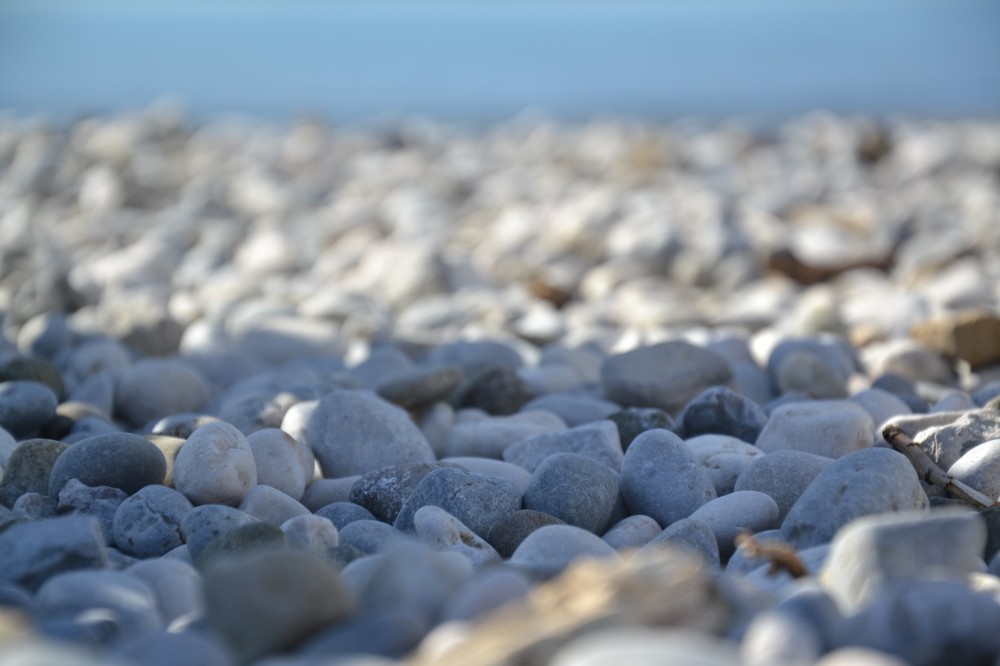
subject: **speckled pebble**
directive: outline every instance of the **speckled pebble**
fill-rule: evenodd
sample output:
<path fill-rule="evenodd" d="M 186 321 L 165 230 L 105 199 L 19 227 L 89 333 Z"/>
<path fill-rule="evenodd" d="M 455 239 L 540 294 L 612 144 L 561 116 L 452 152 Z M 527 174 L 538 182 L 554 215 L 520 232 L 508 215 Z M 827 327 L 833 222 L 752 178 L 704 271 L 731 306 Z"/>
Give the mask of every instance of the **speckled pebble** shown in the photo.
<path fill-rule="evenodd" d="M 200 427 L 190 436 L 177 454 L 174 469 L 174 484 L 176 489 L 183 494 L 195 505 L 208 504 L 224 504 L 234 506 L 240 503 L 246 494 L 257 482 L 256 462 L 246 437 L 232 425 L 222 422 L 212 422 Z"/>
<path fill-rule="evenodd" d="M 142 558 L 157 557 L 182 544 L 181 524 L 185 516 L 193 507 L 185 497 L 175 490 L 159 485 L 151 485 L 143 488 L 120 503 L 115 513 L 113 527 L 115 545 L 126 554 Z"/>

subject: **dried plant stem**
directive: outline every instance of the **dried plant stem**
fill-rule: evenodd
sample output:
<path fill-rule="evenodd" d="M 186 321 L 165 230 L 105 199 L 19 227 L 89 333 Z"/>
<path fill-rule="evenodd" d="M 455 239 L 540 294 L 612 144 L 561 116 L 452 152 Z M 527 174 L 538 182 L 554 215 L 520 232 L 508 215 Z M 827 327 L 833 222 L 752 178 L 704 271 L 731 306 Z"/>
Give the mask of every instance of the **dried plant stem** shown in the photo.
<path fill-rule="evenodd" d="M 894 449 L 907 457 L 922 480 L 946 490 L 955 497 L 960 499 L 980 510 L 988 509 L 997 504 L 991 498 L 948 475 L 942 468 L 938 466 L 919 444 L 915 442 L 898 427 L 894 425 L 888 425 L 883 430 L 882 434 L 885 439 Z"/>
<path fill-rule="evenodd" d="M 772 575 L 782 571 L 789 573 L 793 578 L 808 577 L 809 572 L 793 547 L 786 543 L 775 541 L 759 541 L 749 532 L 744 532 L 736 537 L 735 543 L 738 548 L 742 548 L 748 557 L 755 559 L 764 559 L 770 561 L 770 568 L 768 573 Z"/>

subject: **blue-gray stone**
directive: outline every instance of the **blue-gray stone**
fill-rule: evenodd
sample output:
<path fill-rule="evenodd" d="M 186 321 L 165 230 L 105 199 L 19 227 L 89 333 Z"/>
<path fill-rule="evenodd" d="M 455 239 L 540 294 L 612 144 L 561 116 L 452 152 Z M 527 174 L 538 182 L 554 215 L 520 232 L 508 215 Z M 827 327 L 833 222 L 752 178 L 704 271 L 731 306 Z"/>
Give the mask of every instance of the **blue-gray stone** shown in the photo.
<path fill-rule="evenodd" d="M 349 502 L 334 502 L 323 507 L 316 511 L 315 515 L 325 518 L 331 521 L 338 530 L 342 530 L 346 526 L 353 522 L 361 520 L 377 520 L 376 516 L 362 506 Z"/>
<path fill-rule="evenodd" d="M 10 508 L 21 494 L 29 492 L 48 494 L 48 481 L 52 467 L 57 459 L 70 446 L 65 443 L 47 439 L 31 439 L 18 443 L 7 462 L 0 485 L 0 504 Z"/>
<path fill-rule="evenodd" d="M 130 495 L 147 485 L 162 484 L 166 476 L 167 464 L 165 457 L 159 448 L 141 436 L 127 433 L 111 433 L 86 438 L 72 445 L 61 454 L 54 464 L 49 477 L 48 494 L 56 498 L 68 480 L 75 478 L 84 484 L 92 487 L 107 486 L 118 488 Z"/>
<path fill-rule="evenodd" d="M 538 434 L 525 438 L 503 450 L 503 460 L 518 465 L 532 472 L 549 456 L 559 453 L 579 454 L 603 464 L 618 473 L 624 456 L 617 427 L 611 420 L 601 420 L 564 431 Z"/>
<path fill-rule="evenodd" d="M 405 500 L 424 477 L 432 471 L 441 467 L 454 467 L 454 464 L 438 462 L 433 463 L 417 462 L 384 467 L 363 474 L 353 485 L 350 492 L 350 501 L 368 510 L 376 519 L 390 524 L 394 522 Z"/>
<path fill-rule="evenodd" d="M 523 508 L 551 514 L 567 524 L 579 527 L 601 535 L 608 528 L 618 494 L 618 476 L 605 465 L 588 457 L 571 453 L 560 453 L 546 457 L 537 468 L 523 497 Z"/>
<path fill-rule="evenodd" d="M 138 579 L 120 572 L 104 570 L 100 571 L 74 571 L 62 573 L 49 578 L 39 589 L 35 597 L 36 614 L 47 620 L 74 620 L 87 611 L 96 609 L 105 614 L 109 614 L 117 626 L 117 635 L 123 637 L 161 629 L 163 622 L 151 589 Z"/>
<path fill-rule="evenodd" d="M 702 521 L 691 518 L 686 518 L 677 521 L 669 526 L 639 550 L 644 551 L 650 551 L 667 545 L 700 555 L 707 563 L 719 567 L 721 562 L 718 540 L 711 527 Z"/>
<path fill-rule="evenodd" d="M 780 450 L 753 459 L 736 480 L 733 491 L 758 491 L 766 494 L 776 501 L 779 511 L 778 521 L 783 521 L 788 512 L 806 489 L 819 474 L 833 462 L 831 458 L 793 450 Z"/>
<path fill-rule="evenodd" d="M 710 478 L 702 467 L 694 462 L 690 452 L 681 439 L 667 430 L 650 430 L 637 437 L 626 452 L 619 481 L 625 503 L 631 513 L 648 515 L 664 526 L 689 516 L 702 505 L 716 497 L 716 490 Z"/>
<path fill-rule="evenodd" d="M 126 554 L 141 558 L 158 557 L 183 544 L 181 525 L 184 518 L 194 507 L 180 492 L 161 485 L 153 485 L 144 487 L 118 505 L 114 518 L 113 529 L 115 545 Z"/>
<path fill-rule="evenodd" d="M 100 525 L 96 519 L 86 516 L 69 516 L 12 525 L 0 533 L 0 585 L 17 584 L 33 592 L 49 577 L 62 572 L 77 569 L 102 568 L 107 564 L 108 557 Z"/>
<path fill-rule="evenodd" d="M 429 504 L 438 506 L 457 518 L 479 536 L 483 536 L 498 519 L 521 508 L 522 498 L 520 492 L 514 484 L 504 479 L 468 473 L 457 469 L 445 467 L 433 470 L 422 479 L 404 503 L 395 522 L 397 529 L 409 533 L 413 531 L 413 516 L 418 508 Z"/>
<path fill-rule="evenodd" d="M 55 416 L 58 402 L 56 394 L 47 386 L 38 382 L 27 380 L 15 380 L 0 383 L 0 426 L 17 438 L 24 438 L 34 433 Z"/>
<path fill-rule="evenodd" d="M 375 520 L 356 520 L 339 529 L 339 545 L 347 545 L 352 546 L 365 554 L 371 554 L 385 550 L 390 545 L 396 541 L 407 537 L 391 525 Z"/>
<path fill-rule="evenodd" d="M 195 507 L 188 512 L 181 521 L 181 534 L 186 545 L 192 560 L 196 561 L 205 547 L 217 537 L 237 527 L 257 522 L 255 518 L 244 512 L 232 507 L 212 504 Z"/>

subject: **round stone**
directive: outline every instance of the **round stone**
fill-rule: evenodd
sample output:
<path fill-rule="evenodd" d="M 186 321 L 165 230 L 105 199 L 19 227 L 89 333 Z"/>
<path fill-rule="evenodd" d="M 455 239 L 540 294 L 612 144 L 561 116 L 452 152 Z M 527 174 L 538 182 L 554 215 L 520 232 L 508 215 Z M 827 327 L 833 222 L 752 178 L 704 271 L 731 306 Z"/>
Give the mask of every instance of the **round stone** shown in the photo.
<path fill-rule="evenodd" d="M 196 561 L 204 548 L 217 537 L 228 532 L 237 527 L 257 522 L 255 518 L 244 512 L 232 507 L 221 505 L 211 504 L 195 507 L 189 511 L 181 521 L 181 533 L 192 560 Z"/>
<path fill-rule="evenodd" d="M 142 359 L 127 367 L 122 374 L 116 393 L 116 410 L 130 423 L 141 426 L 173 414 L 198 411 L 207 405 L 211 398 L 208 386 L 202 376 L 185 362 L 174 359 Z"/>
<path fill-rule="evenodd" d="M 249 489 L 257 483 L 257 472 L 252 450 L 245 436 L 232 425 L 222 422 L 212 422 L 198 428 L 187 440 L 178 453 L 174 467 L 174 484 L 176 489 L 183 494 L 194 504 L 213 504 L 238 505 Z"/>
<path fill-rule="evenodd" d="M 58 400 L 56 394 L 47 386 L 38 382 L 26 380 L 0 382 L 0 426 L 18 439 L 29 436 L 55 417 Z"/>
<path fill-rule="evenodd" d="M 147 485 L 162 484 L 166 476 L 167 462 L 161 450 L 141 436 L 125 433 L 108 433 L 80 440 L 65 450 L 54 463 L 49 477 L 48 494 L 58 498 L 60 490 L 73 477 L 89 487 L 108 486 L 120 489 L 130 495 Z"/>
<path fill-rule="evenodd" d="M 257 481 L 259 485 L 273 487 L 295 500 L 300 500 L 312 475 L 313 458 L 306 446 L 279 429 L 268 428 L 256 431 L 247 437 L 247 441 L 252 451 L 257 471 Z"/>
<path fill-rule="evenodd" d="M 504 479 L 468 473 L 454 468 L 446 467 L 433 470 L 423 478 L 403 504 L 394 524 L 399 530 L 409 533 L 413 531 L 413 516 L 419 508 L 428 504 L 440 507 L 469 527 L 476 534 L 483 535 L 500 517 L 520 509 L 522 501 L 521 493 L 514 484 Z"/>
<path fill-rule="evenodd" d="M 17 445 L 7 462 L 0 485 L 0 505 L 11 507 L 20 495 L 30 492 L 47 494 L 50 472 L 57 459 L 70 446 L 65 443 L 47 439 L 29 439 Z"/>
<path fill-rule="evenodd" d="M 712 387 L 700 393 L 686 405 L 678 420 L 681 432 L 685 439 L 704 434 L 720 434 L 732 436 L 750 444 L 754 443 L 767 422 L 768 416 L 760 405 L 727 387 Z"/>
<path fill-rule="evenodd" d="M 535 471 L 523 497 L 523 508 L 553 515 L 569 525 L 580 527 L 596 534 L 603 534 L 609 524 L 618 496 L 618 476 L 606 466 L 587 457 L 570 453 L 562 453 L 548 456 L 544 459 Z"/>
<path fill-rule="evenodd" d="M 873 419 L 865 409 L 853 402 L 840 400 L 795 402 L 783 405 L 775 409 L 756 442 L 756 446 L 766 453 L 781 450 L 797 450 L 837 459 L 853 451 L 871 447 L 874 442 L 875 431 Z"/>
<path fill-rule="evenodd" d="M 127 554 L 141 558 L 159 557 L 172 549 L 182 545 L 181 524 L 184 517 L 193 508 L 190 502 L 179 492 L 161 485 L 151 485 L 143 488 L 122 502 L 116 510 L 113 525 L 114 542 L 119 549 Z"/>

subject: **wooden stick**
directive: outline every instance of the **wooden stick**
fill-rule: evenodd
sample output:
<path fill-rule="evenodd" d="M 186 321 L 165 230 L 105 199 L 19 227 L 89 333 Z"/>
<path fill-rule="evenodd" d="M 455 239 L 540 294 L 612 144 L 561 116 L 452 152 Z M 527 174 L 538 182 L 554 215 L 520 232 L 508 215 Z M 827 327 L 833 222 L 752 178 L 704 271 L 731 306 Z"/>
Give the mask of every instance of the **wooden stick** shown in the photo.
<path fill-rule="evenodd" d="M 915 442 L 901 430 L 898 426 L 890 424 L 884 428 L 882 434 L 885 439 L 894 449 L 907 457 L 915 469 L 920 479 L 945 490 L 957 498 L 962 500 L 980 510 L 988 509 L 999 504 L 992 499 L 949 475 L 933 461 L 920 444 Z"/>
<path fill-rule="evenodd" d="M 773 575 L 783 570 L 790 574 L 793 578 L 808 577 L 809 572 L 793 547 L 788 544 L 777 541 L 771 541 L 763 542 L 758 540 L 749 532 L 743 532 L 736 537 L 735 544 L 738 548 L 742 548 L 751 559 L 765 559 L 770 561 L 769 575 Z"/>

